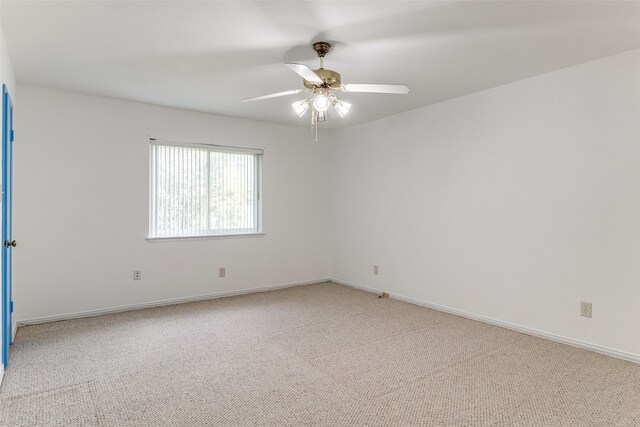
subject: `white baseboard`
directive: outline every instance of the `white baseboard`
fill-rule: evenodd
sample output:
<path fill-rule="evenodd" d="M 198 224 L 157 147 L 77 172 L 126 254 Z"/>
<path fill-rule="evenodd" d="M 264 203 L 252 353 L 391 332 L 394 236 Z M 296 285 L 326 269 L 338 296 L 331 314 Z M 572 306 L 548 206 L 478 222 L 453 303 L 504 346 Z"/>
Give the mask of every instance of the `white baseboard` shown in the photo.
<path fill-rule="evenodd" d="M 2 382 L 4 374 L 4 366 L 1 362 L 0 365 L 0 387 L 2 384 Z"/>
<path fill-rule="evenodd" d="M 13 325 L 11 341 L 12 343 L 15 339 L 15 338 L 17 331 L 18 323 L 14 321 Z"/>
<path fill-rule="evenodd" d="M 389 293 L 390 298 L 425 307 L 478 321 L 512 330 L 534 336 L 569 345 L 640 364 L 640 355 L 626 352 L 598 345 L 527 327 L 456 309 L 393 293 Z M 383 291 L 377 289 L 337 279 L 331 279 L 332 282 L 368 292 L 375 293 L 380 293 Z"/>
<path fill-rule="evenodd" d="M 233 296 L 247 294 L 270 291 L 274 290 L 321 283 L 331 281 L 327 278 L 281 284 L 252 288 L 231 291 L 219 292 L 194 296 L 155 301 L 144 303 L 126 305 L 117 307 L 92 310 L 71 313 L 51 316 L 46 316 L 21 320 L 16 322 L 16 327 L 30 325 L 95 316 L 141 309 L 192 302 Z"/>

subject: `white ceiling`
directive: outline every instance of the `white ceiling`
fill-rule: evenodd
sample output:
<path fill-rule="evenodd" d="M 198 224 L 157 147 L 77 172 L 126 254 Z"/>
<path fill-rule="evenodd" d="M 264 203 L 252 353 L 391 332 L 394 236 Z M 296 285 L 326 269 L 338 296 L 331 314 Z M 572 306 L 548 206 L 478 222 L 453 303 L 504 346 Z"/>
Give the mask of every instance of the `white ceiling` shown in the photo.
<path fill-rule="evenodd" d="M 282 2 L 98 1 L 2 1 L 2 25 L 18 82 L 264 121 L 308 126 L 308 117 L 299 120 L 289 105 L 301 95 L 255 103 L 241 103 L 240 99 L 302 87 L 301 79 L 284 65 L 284 61 L 301 62 L 317 69 L 317 59 L 309 44 L 322 39 L 335 44 L 324 65 L 341 73 L 344 83 L 407 83 L 411 89 L 410 95 L 343 94 L 342 98 L 353 103 L 352 113 L 343 120 L 336 118 L 325 124 L 331 127 L 341 127 L 371 120 L 619 52 L 640 47 L 640 2 L 480 1 L 363 2 L 289 1 Z"/>

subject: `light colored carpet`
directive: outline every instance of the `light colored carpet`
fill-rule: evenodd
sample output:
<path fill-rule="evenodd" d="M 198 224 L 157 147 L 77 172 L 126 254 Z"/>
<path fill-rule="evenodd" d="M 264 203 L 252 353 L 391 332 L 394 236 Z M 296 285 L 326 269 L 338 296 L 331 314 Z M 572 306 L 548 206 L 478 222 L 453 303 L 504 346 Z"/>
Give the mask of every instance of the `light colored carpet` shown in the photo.
<path fill-rule="evenodd" d="M 298 426 L 302 425 L 345 426 L 493 425 L 556 426 L 580 425 L 603 426 L 640 426 L 640 365 L 619 360 L 390 299 L 328 283 L 20 328 L 11 354 L 10 366 L 0 391 L 0 426 Z"/>

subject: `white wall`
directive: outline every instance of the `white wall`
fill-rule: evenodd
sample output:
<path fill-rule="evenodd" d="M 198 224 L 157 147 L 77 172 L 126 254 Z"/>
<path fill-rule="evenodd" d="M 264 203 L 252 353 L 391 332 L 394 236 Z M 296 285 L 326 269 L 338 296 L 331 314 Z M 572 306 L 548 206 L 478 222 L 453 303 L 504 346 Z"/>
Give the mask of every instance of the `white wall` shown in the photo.
<path fill-rule="evenodd" d="M 330 277 L 603 347 L 640 357 L 640 149 L 640 50 L 635 50 L 325 135 L 321 143 L 312 143 L 307 128 L 297 129 L 27 86 L 18 86 L 16 165 L 15 234 L 21 243 L 14 257 L 16 317 L 23 320 L 183 297 Z M 163 138 L 265 147 L 265 238 L 146 243 L 148 182 L 147 135 Z M 593 319 L 578 315 L 580 300 L 593 302 Z M 142 268 L 143 281 L 133 282 L 132 269 Z M 216 278 L 220 265 L 228 267 L 227 279 Z M 380 264 L 380 275 L 372 275 L 372 264 Z"/>
<path fill-rule="evenodd" d="M 6 85 L 15 105 L 15 92 L 16 84 L 12 66 L 11 62 L 4 39 L 4 36 L 0 26 L 0 81 Z"/>
<path fill-rule="evenodd" d="M 333 278 L 389 292 L 631 354 L 640 357 L 640 49 L 609 57 L 336 132 L 333 141 Z M 579 317 L 579 301 L 593 302 L 593 319 Z M 380 265 L 380 275 L 372 275 L 372 264 Z"/>
<path fill-rule="evenodd" d="M 19 109 L 16 114 L 15 181 L 15 213 L 14 234 L 20 243 L 14 254 L 14 278 L 15 312 L 17 321 L 156 301 L 325 278 L 329 277 L 327 198 L 327 146 L 313 142 L 307 129 L 286 127 L 54 90 L 18 85 Z M 264 148 L 263 207 L 264 237 L 148 242 L 148 134 L 158 138 Z M 142 269 L 142 281 L 132 281 L 132 271 Z M 218 267 L 227 268 L 227 278 L 218 279 Z"/>

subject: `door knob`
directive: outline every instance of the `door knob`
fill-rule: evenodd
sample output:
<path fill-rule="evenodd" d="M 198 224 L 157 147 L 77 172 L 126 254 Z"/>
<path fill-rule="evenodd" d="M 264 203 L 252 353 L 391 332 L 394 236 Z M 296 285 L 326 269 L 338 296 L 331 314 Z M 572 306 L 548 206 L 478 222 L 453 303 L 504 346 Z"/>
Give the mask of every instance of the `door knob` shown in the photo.
<path fill-rule="evenodd" d="M 15 247 L 17 246 L 17 244 L 16 240 L 8 241 L 8 240 L 4 242 L 4 247 L 7 248 L 10 246 Z"/>

